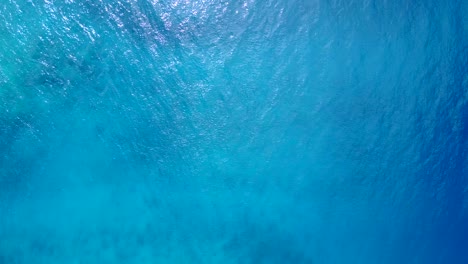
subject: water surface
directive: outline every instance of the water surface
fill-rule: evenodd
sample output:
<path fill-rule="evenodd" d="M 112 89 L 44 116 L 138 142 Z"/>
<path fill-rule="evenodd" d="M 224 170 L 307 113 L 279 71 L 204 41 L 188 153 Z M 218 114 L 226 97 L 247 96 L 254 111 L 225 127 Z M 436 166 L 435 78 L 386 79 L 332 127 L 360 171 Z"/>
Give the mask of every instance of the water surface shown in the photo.
<path fill-rule="evenodd" d="M 224 0 L 92 0 L 4 0 L 0 7 L 0 263 L 282 263 L 425 263 L 468 263 L 468 3 L 462 0 L 424 1 Z"/>

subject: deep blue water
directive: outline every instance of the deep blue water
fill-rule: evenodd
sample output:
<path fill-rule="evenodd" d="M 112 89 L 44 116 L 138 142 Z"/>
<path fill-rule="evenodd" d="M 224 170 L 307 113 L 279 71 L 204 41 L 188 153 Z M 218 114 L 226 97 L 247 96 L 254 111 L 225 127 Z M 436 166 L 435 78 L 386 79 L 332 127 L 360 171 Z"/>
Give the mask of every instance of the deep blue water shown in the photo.
<path fill-rule="evenodd" d="M 0 264 L 27 263 L 128 263 L 324 263 L 384 263 L 468 264 L 468 2 L 455 0 L 375 1 L 271 0 L 3 0 L 0 4 Z"/>

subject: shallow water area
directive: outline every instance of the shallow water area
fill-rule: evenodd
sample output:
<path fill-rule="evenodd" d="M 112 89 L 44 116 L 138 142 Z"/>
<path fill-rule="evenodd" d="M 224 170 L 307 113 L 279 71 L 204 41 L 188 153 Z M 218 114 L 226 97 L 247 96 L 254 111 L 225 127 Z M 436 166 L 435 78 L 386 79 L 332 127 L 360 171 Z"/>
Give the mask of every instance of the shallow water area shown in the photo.
<path fill-rule="evenodd" d="M 463 1 L 382 1 L 248 0 L 238 1 L 204 0 L 134 0 L 9 0 L 0 7 L 0 264 L 7 263 L 423 263 L 468 263 L 468 37 L 468 4 Z"/>

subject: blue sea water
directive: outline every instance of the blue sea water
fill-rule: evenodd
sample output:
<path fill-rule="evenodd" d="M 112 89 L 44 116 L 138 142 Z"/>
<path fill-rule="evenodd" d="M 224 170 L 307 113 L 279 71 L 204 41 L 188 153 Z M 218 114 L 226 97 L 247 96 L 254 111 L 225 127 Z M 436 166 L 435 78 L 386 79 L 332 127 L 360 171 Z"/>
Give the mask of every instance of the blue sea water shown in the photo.
<path fill-rule="evenodd" d="M 61 263 L 314 263 L 412 263 L 468 263 L 468 2 L 459 0 L 371 1 L 311 0 L 2 0 L 0 4 L 0 264 Z"/>

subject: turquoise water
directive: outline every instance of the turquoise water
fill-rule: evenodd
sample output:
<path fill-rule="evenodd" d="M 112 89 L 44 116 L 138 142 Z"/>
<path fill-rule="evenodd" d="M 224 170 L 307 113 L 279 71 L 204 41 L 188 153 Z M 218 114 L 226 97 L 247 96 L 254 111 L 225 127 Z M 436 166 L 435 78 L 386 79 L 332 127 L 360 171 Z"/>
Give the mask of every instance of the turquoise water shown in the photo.
<path fill-rule="evenodd" d="M 0 264 L 21 263 L 334 263 L 468 263 L 468 3 L 463 1 L 375 1 L 257 0 L 230 1 L 214 0 L 62 0 L 3 0 L 0 9 Z"/>

